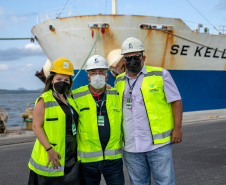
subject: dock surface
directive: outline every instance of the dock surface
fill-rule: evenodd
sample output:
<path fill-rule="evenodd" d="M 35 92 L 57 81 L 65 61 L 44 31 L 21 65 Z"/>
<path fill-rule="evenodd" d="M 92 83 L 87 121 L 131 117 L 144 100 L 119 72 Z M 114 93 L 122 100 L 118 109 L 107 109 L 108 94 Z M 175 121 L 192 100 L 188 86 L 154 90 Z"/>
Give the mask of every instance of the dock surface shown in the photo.
<path fill-rule="evenodd" d="M 192 112 L 184 113 L 183 124 L 183 143 L 173 145 L 173 156 L 176 181 L 177 185 L 226 185 L 226 115 L 226 109 L 222 109 L 220 110 L 208 111 Z M 34 144 L 35 136 L 32 131 L 22 130 L 15 130 L 19 128 L 9 128 L 10 134 L 4 135 L 0 134 L 0 184 L 9 185 L 23 185 L 28 183 L 29 170 L 27 165 Z M 129 178 L 125 166 L 124 167 L 124 172 L 126 181 L 126 185 L 130 185 Z M 101 185 L 105 184 L 104 178 L 103 180 L 102 178 Z"/>

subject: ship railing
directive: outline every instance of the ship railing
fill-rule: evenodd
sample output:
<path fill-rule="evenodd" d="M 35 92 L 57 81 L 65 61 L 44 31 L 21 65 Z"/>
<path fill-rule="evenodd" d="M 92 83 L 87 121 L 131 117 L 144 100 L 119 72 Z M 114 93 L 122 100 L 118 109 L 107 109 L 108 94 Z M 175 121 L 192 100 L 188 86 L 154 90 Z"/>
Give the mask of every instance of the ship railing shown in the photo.
<path fill-rule="evenodd" d="M 226 26 L 222 26 L 207 24 L 193 22 L 185 20 L 183 20 L 193 31 L 199 33 L 210 34 L 221 35 L 226 34 Z"/>
<path fill-rule="evenodd" d="M 37 24 L 43 22 L 56 19 L 61 18 L 69 17 L 77 15 L 76 14 L 76 8 L 75 8 L 71 6 L 67 6 L 67 7 L 58 8 L 46 11 L 45 13 L 42 13 L 37 16 Z"/>
<path fill-rule="evenodd" d="M 226 26 L 220 25 L 218 27 L 218 34 L 221 35 L 225 35 L 226 33 Z"/>

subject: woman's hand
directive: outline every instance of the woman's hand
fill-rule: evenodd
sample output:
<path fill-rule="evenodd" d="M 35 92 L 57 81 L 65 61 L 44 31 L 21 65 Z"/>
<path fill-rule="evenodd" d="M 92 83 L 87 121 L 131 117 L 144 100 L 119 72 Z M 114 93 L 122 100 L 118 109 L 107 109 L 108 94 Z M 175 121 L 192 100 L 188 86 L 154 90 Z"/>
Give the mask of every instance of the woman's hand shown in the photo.
<path fill-rule="evenodd" d="M 48 160 L 46 169 L 51 161 L 54 171 L 56 167 L 57 170 L 59 165 L 61 168 L 61 165 L 59 161 L 60 158 L 61 160 L 61 158 L 60 154 L 56 152 L 52 147 L 47 153 L 48 153 Z"/>

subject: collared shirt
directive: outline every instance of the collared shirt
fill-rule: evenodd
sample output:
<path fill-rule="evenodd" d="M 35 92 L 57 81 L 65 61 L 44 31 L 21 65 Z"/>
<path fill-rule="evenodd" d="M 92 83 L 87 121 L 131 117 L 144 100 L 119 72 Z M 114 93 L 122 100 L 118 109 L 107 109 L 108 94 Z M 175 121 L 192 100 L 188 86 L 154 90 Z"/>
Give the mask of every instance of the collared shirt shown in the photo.
<path fill-rule="evenodd" d="M 138 78 L 132 92 L 132 108 L 126 108 L 127 98 L 129 98 L 129 93 L 130 89 L 127 79 L 125 85 L 125 89 L 123 97 L 123 128 L 125 141 L 125 145 L 124 150 L 128 152 L 147 152 L 155 149 L 170 143 L 170 141 L 166 143 L 161 144 L 153 145 L 152 132 L 151 134 L 150 126 L 142 94 L 140 89 L 141 89 L 142 82 L 145 74 L 147 73 L 145 64 L 139 74 L 137 74 Z M 163 69 L 163 87 L 168 103 L 176 101 L 181 99 L 180 94 L 170 74 L 167 70 Z M 128 78 L 131 86 L 136 79 L 137 78 L 131 78 L 128 74 L 128 70 L 122 78 Z"/>

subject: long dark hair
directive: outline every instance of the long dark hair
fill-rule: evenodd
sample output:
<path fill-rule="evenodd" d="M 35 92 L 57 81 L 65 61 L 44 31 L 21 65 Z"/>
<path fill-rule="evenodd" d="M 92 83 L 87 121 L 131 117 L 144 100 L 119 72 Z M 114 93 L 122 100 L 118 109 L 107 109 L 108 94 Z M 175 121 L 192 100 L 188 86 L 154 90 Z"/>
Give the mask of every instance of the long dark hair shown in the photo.
<path fill-rule="evenodd" d="M 57 73 L 51 72 L 49 76 L 47 78 L 45 82 L 45 86 L 42 92 L 42 94 L 49 90 L 49 89 L 53 89 L 52 81 L 54 77 Z M 71 92 L 73 83 L 73 81 L 70 75 L 70 85 L 68 89 L 65 94 L 68 96 L 71 96 Z"/>

